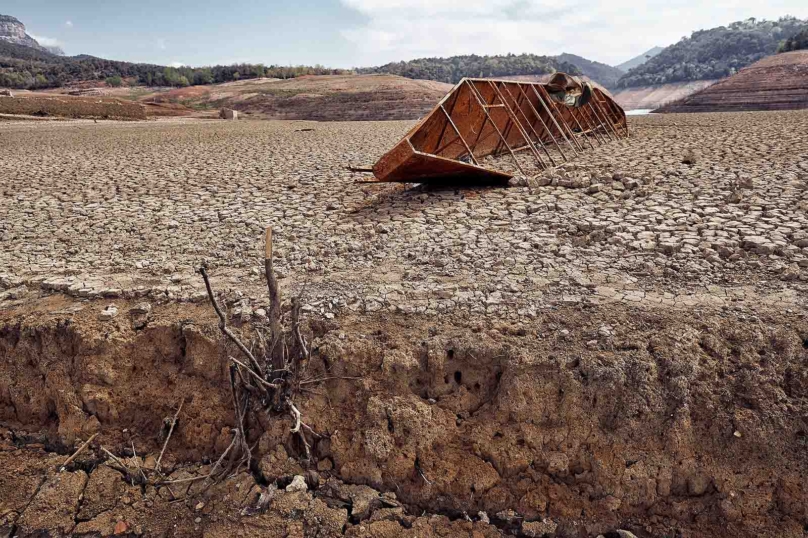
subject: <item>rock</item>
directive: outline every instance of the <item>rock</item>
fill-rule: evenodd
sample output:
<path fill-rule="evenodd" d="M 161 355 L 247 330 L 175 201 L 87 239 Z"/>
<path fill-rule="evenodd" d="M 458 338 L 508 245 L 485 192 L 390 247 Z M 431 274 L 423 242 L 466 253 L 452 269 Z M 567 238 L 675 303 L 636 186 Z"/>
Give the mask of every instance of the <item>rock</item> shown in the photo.
<path fill-rule="evenodd" d="M 508 187 L 524 187 L 528 186 L 528 179 L 523 176 L 513 176 L 508 182 Z"/>
<path fill-rule="evenodd" d="M 478 514 L 479 521 L 486 524 L 490 524 L 490 520 L 486 512 L 482 511 L 481 510 Z"/>
<path fill-rule="evenodd" d="M 288 492 L 298 492 L 307 491 L 308 488 L 304 477 L 300 475 L 296 475 L 291 482 L 285 489 Z"/>
<path fill-rule="evenodd" d="M 225 108 L 220 109 L 219 117 L 220 119 L 231 120 L 238 120 L 239 116 L 238 111 L 231 109 Z"/>
<path fill-rule="evenodd" d="M 619 537 L 620 538 L 637 538 L 636 535 L 629 531 L 621 529 L 619 529 L 616 531 Z"/>
<path fill-rule="evenodd" d="M 682 164 L 692 165 L 696 164 L 697 160 L 696 153 L 692 149 L 688 149 L 684 154 L 682 158 Z"/>
<path fill-rule="evenodd" d="M 118 313 L 118 308 L 113 305 L 108 305 L 99 315 L 99 319 L 103 321 L 108 321 L 116 317 Z"/>
<path fill-rule="evenodd" d="M 603 185 L 599 184 L 592 184 L 586 189 L 586 193 L 589 194 L 595 194 L 601 191 Z"/>
<path fill-rule="evenodd" d="M 614 335 L 614 331 L 612 327 L 608 325 L 602 325 L 598 330 L 598 334 L 599 336 L 604 338 L 608 338 Z"/>
<path fill-rule="evenodd" d="M 133 307 L 128 312 L 133 315 L 147 315 L 151 313 L 152 309 L 151 303 L 146 302 L 142 302 Z"/>

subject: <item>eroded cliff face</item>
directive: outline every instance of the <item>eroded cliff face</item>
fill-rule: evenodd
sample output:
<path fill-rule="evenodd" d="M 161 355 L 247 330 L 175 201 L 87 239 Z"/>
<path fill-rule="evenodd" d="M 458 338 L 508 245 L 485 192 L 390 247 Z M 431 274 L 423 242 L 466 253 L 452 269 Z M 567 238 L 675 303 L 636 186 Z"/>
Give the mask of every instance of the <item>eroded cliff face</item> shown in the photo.
<path fill-rule="evenodd" d="M 14 17 L 5 15 L 0 15 L 0 40 L 45 51 L 47 49 L 39 44 L 35 39 L 28 35 L 24 24 Z"/>

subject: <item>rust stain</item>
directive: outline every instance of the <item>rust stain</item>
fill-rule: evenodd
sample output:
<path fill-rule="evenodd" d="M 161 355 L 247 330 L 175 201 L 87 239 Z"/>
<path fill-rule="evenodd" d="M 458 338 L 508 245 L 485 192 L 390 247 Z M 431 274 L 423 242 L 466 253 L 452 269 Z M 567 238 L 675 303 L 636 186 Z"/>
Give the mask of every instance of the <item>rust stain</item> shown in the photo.
<path fill-rule="evenodd" d="M 540 169 L 555 167 L 589 148 L 629 136 L 625 112 L 604 90 L 564 73 L 556 73 L 548 83 L 476 78 L 463 79 L 437 105 L 432 112 L 407 133 L 403 139 L 374 165 L 373 172 L 378 182 L 403 182 L 426 183 L 432 181 L 462 182 L 469 179 L 508 180 L 513 174 L 482 166 L 481 160 L 490 156 L 510 155 L 518 170 L 525 174 L 516 154 L 527 151 Z"/>

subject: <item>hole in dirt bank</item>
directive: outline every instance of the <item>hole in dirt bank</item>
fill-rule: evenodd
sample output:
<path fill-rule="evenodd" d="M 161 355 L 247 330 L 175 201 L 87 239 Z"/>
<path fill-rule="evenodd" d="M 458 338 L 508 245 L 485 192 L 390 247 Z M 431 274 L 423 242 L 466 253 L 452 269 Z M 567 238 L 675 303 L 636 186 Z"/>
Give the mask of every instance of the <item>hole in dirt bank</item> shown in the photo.
<path fill-rule="evenodd" d="M 804 338 L 806 339 L 803 339 L 802 345 L 804 349 L 808 349 L 808 338 Z"/>
<path fill-rule="evenodd" d="M 461 384 L 462 380 L 462 372 L 458 371 L 455 371 L 454 375 L 454 379 L 457 384 Z"/>

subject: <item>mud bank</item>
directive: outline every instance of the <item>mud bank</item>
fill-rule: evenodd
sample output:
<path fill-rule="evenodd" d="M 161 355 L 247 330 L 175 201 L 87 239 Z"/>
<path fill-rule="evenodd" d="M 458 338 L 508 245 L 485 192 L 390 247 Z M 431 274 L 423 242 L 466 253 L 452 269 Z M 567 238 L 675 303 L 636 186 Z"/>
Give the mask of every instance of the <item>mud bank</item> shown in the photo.
<path fill-rule="evenodd" d="M 380 536 L 616 536 L 619 528 L 640 536 L 803 536 L 808 522 L 808 494 L 804 480 L 808 467 L 808 320 L 803 313 L 737 309 L 645 310 L 619 306 L 560 308 L 523 324 L 499 324 L 482 319 L 448 322 L 410 316 L 378 315 L 309 323 L 312 355 L 295 402 L 316 435 L 311 463 L 307 466 L 290 417 L 257 412 L 247 418 L 247 435 L 257 457 L 252 468 L 190 499 L 179 488 L 130 486 L 103 461 L 100 444 L 123 459 L 138 456 L 137 465 L 153 465 L 165 435 L 164 423 L 182 399 L 183 410 L 163 462 L 173 479 L 203 476 L 230 441 L 234 418 L 227 379 L 228 351 L 206 306 L 172 303 L 154 306 L 148 316 L 128 314 L 134 303 L 116 301 L 120 314 L 109 322 L 97 319 L 107 302 L 80 303 L 57 296 L 0 315 L 0 527 L 22 536 L 48 530 L 52 535 L 134 533 L 153 535 Z M 96 432 L 97 441 L 62 474 L 56 469 L 80 443 Z M 296 475 L 306 476 L 307 490 L 284 491 Z M 270 499 L 264 511 L 254 509 L 261 495 Z"/>

